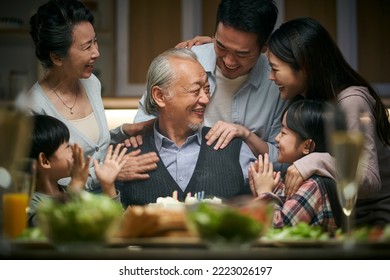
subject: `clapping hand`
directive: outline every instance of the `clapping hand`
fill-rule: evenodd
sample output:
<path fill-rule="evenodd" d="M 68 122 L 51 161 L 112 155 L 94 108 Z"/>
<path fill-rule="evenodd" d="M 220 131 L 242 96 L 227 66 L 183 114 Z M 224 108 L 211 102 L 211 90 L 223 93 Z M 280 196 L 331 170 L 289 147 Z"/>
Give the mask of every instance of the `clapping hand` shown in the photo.
<path fill-rule="evenodd" d="M 88 157 L 85 161 L 82 148 L 77 144 L 72 144 L 71 147 L 73 154 L 73 164 L 70 171 L 71 179 L 68 190 L 71 191 L 80 191 L 85 188 L 84 187 L 87 181 L 89 174 L 89 169 L 90 157 Z"/>
<path fill-rule="evenodd" d="M 269 156 L 266 152 L 264 155 L 264 161 L 261 153 L 255 163 L 251 163 L 248 171 L 250 187 L 253 195 L 257 197 L 266 192 L 272 192 L 280 180 L 281 177 L 280 172 L 274 172 L 272 162 L 269 162 Z"/>
<path fill-rule="evenodd" d="M 125 155 L 127 150 L 122 144 L 118 144 L 113 152 L 113 145 L 109 146 L 107 153 L 103 162 L 100 165 L 97 159 L 94 160 L 94 166 L 96 175 L 101 184 L 104 193 L 105 193 L 111 197 L 115 197 L 116 195 L 115 187 L 114 182 L 117 176 L 122 168 L 126 163 L 128 159 Z"/>

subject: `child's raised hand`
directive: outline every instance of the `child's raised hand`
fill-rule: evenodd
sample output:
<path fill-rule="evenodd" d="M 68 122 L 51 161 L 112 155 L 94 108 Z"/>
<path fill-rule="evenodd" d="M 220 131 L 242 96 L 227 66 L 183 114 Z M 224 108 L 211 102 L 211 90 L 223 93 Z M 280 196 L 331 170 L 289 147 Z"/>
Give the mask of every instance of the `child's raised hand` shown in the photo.
<path fill-rule="evenodd" d="M 113 198 L 116 194 L 114 182 L 118 174 L 121 169 L 125 164 L 128 158 L 125 155 L 127 150 L 123 144 L 118 144 L 113 152 L 113 147 L 111 144 L 109 147 L 103 163 L 101 165 L 95 158 L 94 163 L 94 167 L 96 175 L 100 182 L 104 193 L 105 193 Z"/>
<path fill-rule="evenodd" d="M 72 165 L 70 173 L 71 177 L 71 181 L 69 185 L 70 190 L 75 191 L 79 191 L 83 189 L 87 181 L 89 174 L 89 169 L 90 157 L 88 157 L 85 161 L 82 148 L 77 144 L 75 144 L 71 145 L 71 146 L 73 154 L 73 165 Z"/>
<path fill-rule="evenodd" d="M 256 188 L 255 185 L 254 176 L 257 172 L 258 168 L 258 160 L 254 161 L 256 162 L 251 162 L 248 171 L 248 176 L 249 184 L 251 191 L 254 196 L 257 196 Z"/>
<path fill-rule="evenodd" d="M 264 155 L 264 160 L 262 155 L 259 155 L 258 159 L 255 164 L 251 163 L 249 169 L 249 182 L 252 193 L 257 196 L 265 192 L 272 192 L 272 191 L 278 183 L 280 179 L 280 172 L 274 172 L 272 162 L 269 162 L 269 156 L 266 152 Z"/>

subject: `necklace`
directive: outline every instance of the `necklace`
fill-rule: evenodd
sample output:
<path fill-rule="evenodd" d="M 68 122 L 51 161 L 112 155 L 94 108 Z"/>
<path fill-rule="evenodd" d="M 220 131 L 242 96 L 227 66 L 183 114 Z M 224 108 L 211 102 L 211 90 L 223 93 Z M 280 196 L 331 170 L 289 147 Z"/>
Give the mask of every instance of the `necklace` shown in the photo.
<path fill-rule="evenodd" d="M 75 100 L 72 106 L 70 107 L 63 101 L 57 92 L 57 88 L 66 80 L 64 80 L 58 84 L 54 87 L 50 87 L 47 77 L 47 73 L 46 71 L 44 78 L 44 79 L 49 87 L 54 93 L 64 106 L 66 107 L 70 110 L 70 114 L 74 115 L 73 108 L 74 108 L 77 101 L 78 95 L 78 90 L 80 89 L 76 88 L 77 84 L 78 85 L 76 82 L 75 87 L 76 96 Z"/>
<path fill-rule="evenodd" d="M 70 110 L 70 114 L 74 115 L 72 114 L 74 114 L 73 109 L 77 101 L 78 95 L 78 91 L 76 91 L 76 97 L 74 102 L 72 106 L 70 107 L 62 100 L 56 90 L 56 88 L 53 88 L 52 90 L 64 106 L 68 108 Z"/>

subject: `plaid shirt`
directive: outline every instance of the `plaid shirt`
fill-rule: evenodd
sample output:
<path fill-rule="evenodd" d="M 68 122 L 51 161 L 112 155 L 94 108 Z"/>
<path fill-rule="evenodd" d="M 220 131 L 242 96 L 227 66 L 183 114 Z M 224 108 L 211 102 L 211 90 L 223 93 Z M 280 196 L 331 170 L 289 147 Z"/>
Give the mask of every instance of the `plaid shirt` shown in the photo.
<path fill-rule="evenodd" d="M 278 228 L 285 226 L 293 226 L 300 222 L 305 222 L 311 225 L 321 225 L 325 230 L 332 231 L 337 228 L 329 200 L 321 177 L 317 177 L 315 178 L 310 178 L 302 183 L 297 192 L 291 197 L 286 199 L 285 192 L 285 185 L 282 181 L 277 185 L 272 193 L 268 192 L 261 195 L 257 198 L 259 199 L 276 202 L 273 220 L 273 227 Z"/>

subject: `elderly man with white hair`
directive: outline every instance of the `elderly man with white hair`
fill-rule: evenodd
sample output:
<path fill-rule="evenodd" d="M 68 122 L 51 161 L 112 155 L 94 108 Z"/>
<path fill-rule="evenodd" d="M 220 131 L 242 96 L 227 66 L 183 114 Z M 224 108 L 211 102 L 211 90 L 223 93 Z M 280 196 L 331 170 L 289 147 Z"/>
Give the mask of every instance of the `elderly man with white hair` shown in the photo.
<path fill-rule="evenodd" d="M 222 198 L 227 198 L 250 193 L 248 182 L 248 171 L 249 163 L 256 160 L 255 156 L 241 138 L 235 138 L 226 148 L 216 150 L 206 144 L 205 136 L 210 128 L 203 126 L 205 108 L 209 102 L 210 94 L 210 87 L 206 73 L 193 52 L 187 49 L 171 49 L 156 57 L 151 64 L 147 76 L 146 111 L 158 115 L 153 130 L 143 136 L 143 144 L 139 147 L 143 154 L 154 150 L 160 158 L 157 169 L 149 173 L 150 178 L 146 180 L 121 182 L 117 185 L 120 190 L 123 205 L 142 205 L 155 202 L 158 197 L 171 196 L 173 192 L 177 192 L 179 201 L 184 201 L 187 195 L 193 193 L 204 192 L 206 196 L 216 196 Z"/>

